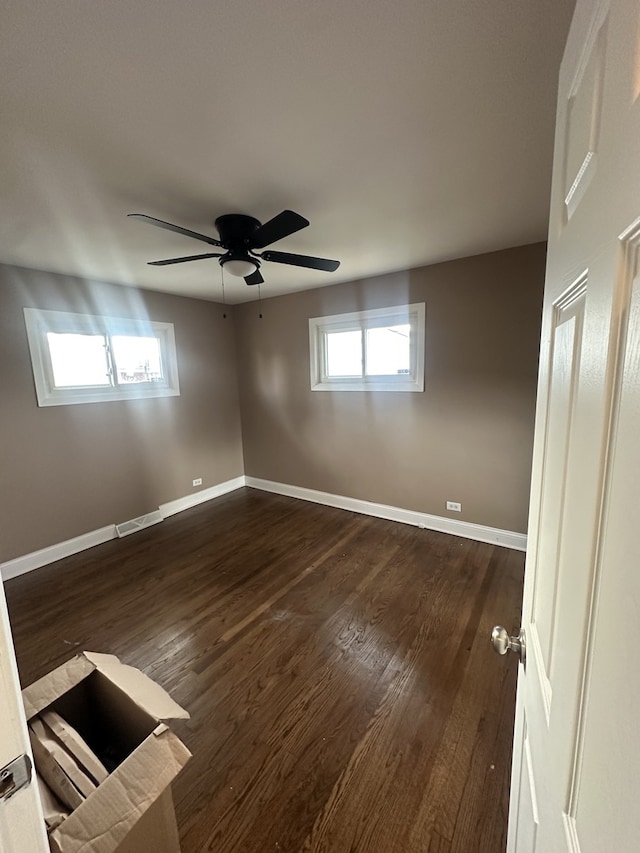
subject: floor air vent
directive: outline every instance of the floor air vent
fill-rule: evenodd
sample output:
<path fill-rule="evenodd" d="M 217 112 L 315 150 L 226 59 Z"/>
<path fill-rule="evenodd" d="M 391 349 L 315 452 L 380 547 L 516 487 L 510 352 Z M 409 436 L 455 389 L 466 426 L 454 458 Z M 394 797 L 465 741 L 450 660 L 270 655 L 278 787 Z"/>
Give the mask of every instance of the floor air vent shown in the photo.
<path fill-rule="evenodd" d="M 116 525 L 116 529 L 119 539 L 137 531 L 161 522 L 163 518 L 159 510 L 150 513 L 128 521 Z"/>

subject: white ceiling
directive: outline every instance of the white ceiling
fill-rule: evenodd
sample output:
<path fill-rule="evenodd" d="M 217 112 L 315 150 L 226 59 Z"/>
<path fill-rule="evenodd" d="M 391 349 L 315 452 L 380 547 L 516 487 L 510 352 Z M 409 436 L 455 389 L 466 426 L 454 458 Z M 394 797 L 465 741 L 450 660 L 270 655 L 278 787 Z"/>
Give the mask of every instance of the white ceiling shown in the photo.
<path fill-rule="evenodd" d="M 557 74 L 573 0 L 374 0 L 164 0 L 4 0 L 0 44 L 0 261 L 220 301 L 220 267 L 214 259 L 155 269 L 147 261 L 208 251 L 205 244 L 125 218 L 128 212 L 141 212 L 216 236 L 212 223 L 219 214 L 242 211 L 265 221 L 287 207 L 307 216 L 312 226 L 273 246 L 281 250 L 341 259 L 341 269 L 332 274 L 264 263 L 263 297 L 542 240 L 546 235 Z M 227 301 L 238 302 L 257 297 L 256 289 L 226 275 Z"/>

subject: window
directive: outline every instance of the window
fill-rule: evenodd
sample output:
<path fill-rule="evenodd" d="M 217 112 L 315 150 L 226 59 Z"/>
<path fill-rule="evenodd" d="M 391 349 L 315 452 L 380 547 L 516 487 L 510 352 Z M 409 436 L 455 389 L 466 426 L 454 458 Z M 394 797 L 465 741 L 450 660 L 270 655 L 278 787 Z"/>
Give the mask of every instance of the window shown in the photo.
<path fill-rule="evenodd" d="M 39 407 L 138 398 L 180 395 L 173 324 L 25 308 L 24 312 L 37 397 Z"/>
<path fill-rule="evenodd" d="M 351 390 L 424 391 L 424 344 L 425 304 L 421 303 L 381 309 L 373 309 L 346 314 L 309 319 L 311 390 Z"/>

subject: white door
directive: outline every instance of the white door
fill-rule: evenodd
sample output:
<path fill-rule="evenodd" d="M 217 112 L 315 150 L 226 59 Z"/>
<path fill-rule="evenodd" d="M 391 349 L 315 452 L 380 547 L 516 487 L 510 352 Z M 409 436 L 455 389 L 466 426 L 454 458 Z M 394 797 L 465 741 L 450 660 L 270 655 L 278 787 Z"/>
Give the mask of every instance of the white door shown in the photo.
<path fill-rule="evenodd" d="M 578 0 L 561 70 L 552 193 L 529 532 L 522 625 L 526 635 L 526 665 L 519 672 L 508 845 L 509 853 L 629 853 L 640 850 L 640 667 L 634 653 L 640 648 L 640 107 L 640 3 L 636 0 Z"/>
<path fill-rule="evenodd" d="M 0 769 L 24 753 L 31 757 L 14 653 L 3 586 L 0 578 Z M 28 787 L 18 791 L 7 800 L 0 800 L 0 853 L 48 853 L 49 849 L 36 784 L 32 781 Z"/>

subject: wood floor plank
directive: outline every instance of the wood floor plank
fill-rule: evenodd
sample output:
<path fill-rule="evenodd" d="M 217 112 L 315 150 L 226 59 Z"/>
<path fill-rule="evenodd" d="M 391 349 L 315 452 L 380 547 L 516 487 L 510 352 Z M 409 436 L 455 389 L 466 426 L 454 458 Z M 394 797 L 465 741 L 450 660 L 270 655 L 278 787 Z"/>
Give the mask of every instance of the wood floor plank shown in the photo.
<path fill-rule="evenodd" d="M 192 716 L 172 726 L 195 755 L 173 786 L 183 853 L 264 853 L 504 853 L 516 663 L 495 657 L 488 643 L 491 625 L 504 620 L 510 628 L 518 625 L 524 555 L 501 548 L 244 488 L 173 517 L 132 537 L 107 543 L 5 584 L 22 682 L 27 685 L 83 648 L 114 653 L 159 681 Z"/>
<path fill-rule="evenodd" d="M 324 827 L 326 841 L 321 845 L 318 833 L 307 842 L 307 850 L 335 850 L 368 849 L 374 843 L 383 849 L 402 843 L 402 850 L 425 850 L 429 835 L 407 837 L 407 819 L 412 817 L 423 797 L 423 787 L 415 784 L 416 779 L 427 780 L 430 776 L 433 751 L 441 739 L 443 726 L 447 720 L 459 668 L 452 665 L 474 634 L 486 593 L 479 592 L 462 600 L 455 597 L 455 586 L 443 572 L 440 585 L 424 596 L 424 614 L 417 613 L 413 623 L 413 642 L 373 720 L 367 735 L 370 742 L 366 752 L 356 754 L 357 764 L 348 768 L 349 778 L 342 780 L 345 793 L 341 800 L 341 813 L 334 807 L 330 816 L 334 828 Z M 443 612 L 449 614 L 452 629 L 459 623 L 460 629 L 443 648 L 432 642 L 439 634 Z M 356 799 L 362 816 L 361 826 L 354 826 L 352 815 Z M 480 591 L 485 586 L 483 573 L 473 578 Z M 384 767 L 383 775 L 376 772 L 378 767 Z M 357 834 L 349 838 L 349 830 Z"/>
<path fill-rule="evenodd" d="M 260 681 L 249 676 L 252 693 L 245 692 L 240 702 L 231 701 L 231 706 L 250 709 L 244 718 L 247 743 L 240 736 L 229 751 L 233 760 L 238 745 L 244 744 L 243 752 L 250 752 L 257 742 L 251 740 L 252 734 L 261 744 L 266 737 L 269 748 L 269 760 L 261 770 L 265 780 L 274 776 L 292 787 L 309 785 L 309 779 L 315 780 L 316 789 L 322 799 L 322 781 L 328 772 L 334 775 L 340 769 L 328 770 L 326 760 L 349 751 L 358 728 L 358 703 L 370 701 L 371 679 L 367 677 L 368 690 L 363 693 L 356 680 L 360 669 L 373 657 L 380 656 L 380 651 L 359 632 L 357 640 L 353 634 L 353 621 L 345 625 L 344 615 L 332 614 L 327 620 L 321 600 L 327 585 L 313 587 L 315 610 L 326 622 L 320 629 L 336 641 L 328 644 L 315 644 L 316 631 L 310 632 L 308 624 L 302 624 L 304 636 L 298 638 L 294 655 L 278 656 L 276 671 L 270 668 L 272 657 L 267 653 L 259 667 L 266 676 Z M 377 579 L 376 595 L 369 602 L 370 612 L 355 615 L 349 610 L 357 625 L 375 624 L 375 613 L 380 609 L 386 588 L 381 582 L 381 570 L 385 568 L 388 585 L 397 586 L 393 565 L 366 566 L 366 578 L 372 582 Z M 247 717 L 259 715 L 265 705 L 270 706 L 273 722 L 266 732 L 254 732 Z M 252 816 L 241 809 L 235 816 L 237 826 L 222 829 L 227 838 L 233 830 L 249 833 L 252 829 Z M 282 761 L 288 766 L 292 752 L 304 756 L 303 779 L 295 782 L 294 775 L 299 768 L 294 766 L 288 774 L 282 770 Z M 269 813 L 272 826 L 279 823 L 272 819 L 280 806 L 290 806 L 278 795 L 265 801 L 264 810 Z M 285 638 L 291 628 L 279 620 L 271 647 L 280 649 L 279 636 Z M 221 829 L 217 826 L 207 839 L 200 839 L 196 849 L 206 849 L 217 842 Z M 243 772 L 250 776 L 253 771 L 251 756 L 243 766 Z M 218 766 L 224 766 L 228 757 L 223 753 L 216 756 Z M 315 792 L 307 790 L 304 798 L 306 809 Z M 247 649 L 254 649 L 256 644 L 253 637 L 246 637 Z M 276 842 L 290 845 L 280 829 Z M 222 695 L 225 695 L 224 684 L 216 680 Z M 371 711 L 365 708 L 364 725 Z M 238 677 L 234 667 L 230 672 L 231 677 Z M 291 605 L 294 610 L 300 610 L 293 599 Z M 312 680 L 304 677 L 307 673 L 314 673 Z M 327 739 L 333 751 L 327 754 Z M 314 768 L 309 775 L 307 766 Z M 344 634 L 338 635 L 342 625 Z M 387 657 L 394 653 L 390 648 Z M 395 546 L 390 554 L 397 552 Z"/>
<path fill-rule="evenodd" d="M 491 802 L 486 786 L 487 771 L 504 780 L 509 778 L 511 726 L 507 721 L 504 732 L 494 719 L 492 732 L 500 735 L 501 741 L 483 769 L 479 766 L 472 767 L 479 726 L 483 726 L 487 708 L 497 696 L 513 696 L 515 684 L 513 667 L 496 667 L 494 655 L 486 639 L 494 621 L 493 613 L 485 608 L 471 644 L 468 657 L 452 708 L 448 716 L 422 802 L 411 831 L 412 842 L 430 832 L 451 840 L 459 824 L 467 823 L 460 805 L 469 779 L 478 788 L 485 803 Z M 496 549 L 489 572 L 490 585 L 486 593 L 497 611 L 513 617 L 512 609 L 520 588 L 518 579 L 514 585 L 514 568 L 521 558 L 505 562 L 513 554 L 505 549 Z M 500 841 L 496 843 L 493 836 L 477 832 L 477 838 L 486 839 L 478 842 L 477 851 L 499 849 L 505 845 Z M 501 796 L 489 811 L 503 813 Z M 512 712 L 510 703 L 498 702 L 495 708 Z M 471 843 L 469 836 L 458 835 L 464 839 L 461 848 L 465 850 L 464 843 Z"/>

